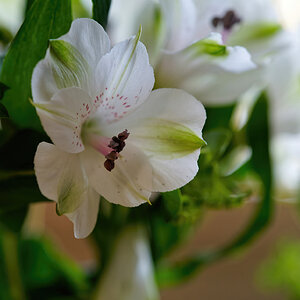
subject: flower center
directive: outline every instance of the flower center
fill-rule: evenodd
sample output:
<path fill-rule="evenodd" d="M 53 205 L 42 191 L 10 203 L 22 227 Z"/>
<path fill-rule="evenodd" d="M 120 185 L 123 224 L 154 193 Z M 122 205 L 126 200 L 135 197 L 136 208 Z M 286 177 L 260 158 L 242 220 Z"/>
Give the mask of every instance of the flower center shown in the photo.
<path fill-rule="evenodd" d="M 233 10 L 228 10 L 223 17 L 214 17 L 212 20 L 212 24 L 216 29 L 220 24 L 227 31 L 232 29 L 234 25 L 239 23 L 242 21 Z"/>
<path fill-rule="evenodd" d="M 109 148 L 113 149 L 111 152 L 106 155 L 105 154 L 106 161 L 104 162 L 104 166 L 108 171 L 112 171 L 115 165 L 115 160 L 117 160 L 120 152 L 123 150 L 126 144 L 125 141 L 128 137 L 130 133 L 129 133 L 127 129 L 124 130 L 124 131 L 118 134 L 118 136 L 113 136 L 108 145 Z"/>

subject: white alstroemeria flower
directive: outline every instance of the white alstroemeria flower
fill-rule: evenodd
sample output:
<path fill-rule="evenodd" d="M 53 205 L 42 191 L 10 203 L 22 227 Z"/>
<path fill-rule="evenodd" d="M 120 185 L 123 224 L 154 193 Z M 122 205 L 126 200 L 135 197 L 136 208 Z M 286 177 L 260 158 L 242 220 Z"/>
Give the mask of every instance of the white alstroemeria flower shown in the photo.
<path fill-rule="evenodd" d="M 261 84 L 265 77 L 266 66 L 270 65 L 274 55 L 287 45 L 288 36 L 282 30 L 271 2 L 267 0 L 160 0 L 129 0 L 125 3 L 121 0 L 113 0 L 110 15 L 110 33 L 114 42 L 133 32 L 142 23 L 146 33 L 143 37 L 143 41 L 150 50 L 150 61 L 155 64 L 156 80 L 156 86 L 173 87 L 181 88 L 191 93 L 207 105 L 223 104 L 233 101 L 252 86 L 257 83 Z M 215 43 L 214 48 L 203 47 L 203 44 L 211 43 L 212 39 Z M 118 26 L 121 21 L 123 26 Z M 195 50 L 191 53 L 191 48 Z"/>
<path fill-rule="evenodd" d="M 173 89 L 162 89 L 151 92 L 154 82 L 153 70 L 149 63 L 146 48 L 139 40 L 140 34 L 116 45 L 111 49 L 109 38 L 100 25 L 91 19 L 77 19 L 72 24 L 70 31 L 59 39 L 50 41 L 50 45 L 45 58 L 37 64 L 33 72 L 32 83 L 33 101 L 44 128 L 54 144 L 40 143 L 35 158 L 35 168 L 37 179 L 41 192 L 48 198 L 57 202 L 57 210 L 59 214 L 66 214 L 74 224 L 75 237 L 84 238 L 93 230 L 97 217 L 100 195 L 113 203 L 131 207 L 147 202 L 152 192 L 163 192 L 178 188 L 189 182 L 196 174 L 198 170 L 197 162 L 203 142 L 201 132 L 206 118 L 203 106 L 194 98 L 184 91 Z"/>
<path fill-rule="evenodd" d="M 144 228 L 137 226 L 133 226 L 125 229 L 117 239 L 116 245 L 109 263 L 100 281 L 95 297 L 95 299 L 103 300 L 107 299 L 112 300 L 157 300 L 160 298 L 158 288 L 154 279 L 154 271 L 149 242 L 148 243 L 147 234 Z"/>

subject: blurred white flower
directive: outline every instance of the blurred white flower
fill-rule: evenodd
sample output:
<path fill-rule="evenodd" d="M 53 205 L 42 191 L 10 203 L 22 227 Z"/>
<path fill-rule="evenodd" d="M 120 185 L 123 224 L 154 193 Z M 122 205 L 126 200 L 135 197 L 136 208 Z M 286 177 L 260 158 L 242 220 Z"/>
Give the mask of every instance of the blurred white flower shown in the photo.
<path fill-rule="evenodd" d="M 22 22 L 24 16 L 25 6 L 25 1 L 21 0 L 1 0 L 0 3 L 0 26 L 4 26 L 6 28 L 12 33 L 16 33 L 20 26 Z"/>
<path fill-rule="evenodd" d="M 57 202 L 57 210 L 59 214 L 66 214 L 74 224 L 75 237 L 85 238 L 93 229 L 96 222 L 100 195 L 113 203 L 131 207 L 147 202 L 152 192 L 164 192 L 179 188 L 193 179 L 198 170 L 197 160 L 200 154 L 200 147 L 206 143 L 202 140 L 202 130 L 206 116 L 202 104 L 184 91 L 172 89 L 162 89 L 151 92 L 154 82 L 153 70 L 149 63 L 146 48 L 139 40 L 140 34 L 116 45 L 111 50 L 109 37 L 98 23 L 90 19 L 76 19 L 72 24 L 70 31 L 59 39 L 50 41 L 50 45 L 45 58 L 36 65 L 32 79 L 32 89 L 33 101 L 44 128 L 54 144 L 42 143 L 38 146 L 35 158 L 35 171 L 41 192 L 48 198 Z"/>
<path fill-rule="evenodd" d="M 277 198 L 286 200 L 291 199 L 295 201 L 297 198 L 297 194 L 300 190 L 300 133 L 296 134 L 286 133 L 275 136 L 272 141 L 271 147 L 274 164 L 275 185 L 277 194 L 276 193 Z"/>
<path fill-rule="evenodd" d="M 255 84 L 266 84 L 268 67 L 276 55 L 289 45 L 291 39 L 282 29 L 272 3 L 267 0 L 162 0 L 158 1 L 134 0 L 113 0 L 109 20 L 109 30 L 113 40 L 117 41 L 136 30 L 138 24 L 142 23 L 145 33 L 143 40 L 150 52 L 150 62 L 155 65 L 156 77 L 156 86 L 177 87 L 182 88 L 191 93 L 207 105 L 223 104 L 234 101 L 243 93 Z M 224 44 L 228 45 L 222 55 L 218 52 L 198 51 L 192 56 L 186 57 L 186 50 L 192 45 L 196 45 L 207 39 L 211 39 L 212 35 L 218 47 Z M 257 64 L 258 68 L 254 68 L 252 60 Z"/>
<path fill-rule="evenodd" d="M 104 300 L 156 300 L 160 299 L 158 289 L 154 280 L 154 274 L 152 258 L 146 231 L 141 227 L 136 226 L 125 229 L 119 236 L 109 264 L 108 265 L 101 279 L 99 287 L 98 287 L 95 299 Z"/>

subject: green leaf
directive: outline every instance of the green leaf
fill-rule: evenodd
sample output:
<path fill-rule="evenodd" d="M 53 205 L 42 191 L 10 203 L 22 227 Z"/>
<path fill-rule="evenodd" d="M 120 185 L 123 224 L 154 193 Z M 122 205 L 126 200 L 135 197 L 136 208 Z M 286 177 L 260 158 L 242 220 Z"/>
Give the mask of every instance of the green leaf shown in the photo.
<path fill-rule="evenodd" d="M 32 296 L 39 291 L 41 293 L 41 289 L 46 288 L 49 286 L 56 286 L 52 292 L 52 298 L 50 295 L 37 297 L 31 297 L 34 299 L 58 299 L 59 295 L 61 298 L 63 294 L 72 295 L 73 293 L 78 294 L 86 292 L 88 287 L 87 277 L 77 264 L 76 264 L 60 251 L 57 248 L 51 241 L 45 238 L 32 238 L 19 241 L 19 248 L 22 276 L 26 288 L 29 292 L 34 293 Z M 78 299 L 74 294 L 74 299 Z M 64 292 L 62 294 L 62 287 Z"/>
<path fill-rule="evenodd" d="M 168 218 L 172 219 L 176 218 L 182 207 L 182 199 L 180 190 L 179 189 L 174 191 L 163 193 L 162 195 L 162 199 L 166 212 Z"/>
<path fill-rule="evenodd" d="M 35 0 L 27 14 L 24 22 L 13 41 L 4 61 L 0 78 L 2 82 L 10 87 L 10 90 L 6 92 L 3 101 L 7 109 L 12 120 L 21 127 L 41 129 L 40 123 L 34 108 L 30 104 L 29 99 L 31 96 L 31 78 L 33 70 L 38 61 L 44 57 L 48 46 L 48 40 L 57 38 L 67 32 L 70 26 L 72 20 L 71 11 L 71 0 Z"/>
<path fill-rule="evenodd" d="M 105 29 L 107 25 L 108 15 L 111 3 L 111 0 L 92 0 L 93 4 L 93 19 L 97 21 L 98 23 L 102 25 L 104 29 Z"/>
<path fill-rule="evenodd" d="M 268 99 L 266 95 L 262 93 L 255 106 L 247 127 L 247 134 L 249 143 L 253 150 L 252 158 L 250 162 L 253 170 L 257 173 L 263 183 L 264 189 L 263 197 L 258 204 L 257 209 L 253 217 L 239 236 L 225 246 L 213 251 L 198 253 L 187 260 L 173 265 L 159 265 L 157 271 L 157 277 L 158 283 L 162 286 L 173 285 L 187 279 L 206 265 L 235 252 L 254 240 L 270 222 L 273 210 L 273 204 L 271 196 L 272 178 L 271 161 L 269 151 L 269 137 Z"/>
<path fill-rule="evenodd" d="M 232 137 L 232 132 L 229 130 L 224 128 L 220 128 L 218 129 L 210 130 L 204 134 L 204 137 L 207 142 L 207 145 L 208 151 L 206 150 L 207 153 L 209 151 L 211 158 L 212 159 L 219 159 L 224 153 L 228 147 L 231 141 Z"/>

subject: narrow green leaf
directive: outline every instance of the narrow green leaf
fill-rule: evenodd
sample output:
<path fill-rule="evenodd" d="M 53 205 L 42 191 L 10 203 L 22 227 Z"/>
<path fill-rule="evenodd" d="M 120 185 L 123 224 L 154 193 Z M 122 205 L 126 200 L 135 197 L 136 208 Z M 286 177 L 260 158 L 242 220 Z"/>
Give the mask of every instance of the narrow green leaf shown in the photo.
<path fill-rule="evenodd" d="M 216 261 L 235 252 L 243 247 L 253 240 L 267 226 L 271 219 L 273 208 L 273 203 L 271 198 L 272 176 L 271 163 L 269 149 L 269 130 L 268 107 L 268 100 L 265 94 L 262 94 L 258 100 L 255 106 L 247 127 L 247 134 L 249 143 L 253 150 L 252 158 L 250 162 L 253 170 L 258 174 L 264 186 L 264 194 L 258 205 L 257 210 L 252 219 L 239 236 L 220 249 L 209 252 L 198 253 L 186 261 L 171 265 L 162 265 L 158 266 L 157 275 L 158 282 L 161 286 L 165 286 L 177 284 L 182 281 L 187 279 L 208 264 Z"/>
<path fill-rule="evenodd" d="M 92 0 L 93 4 L 93 19 L 97 21 L 98 23 L 102 25 L 104 29 L 105 29 L 107 25 L 108 15 L 111 3 L 111 0 Z"/>
<path fill-rule="evenodd" d="M 31 94 L 31 78 L 33 70 L 38 61 L 44 57 L 48 46 L 48 40 L 57 38 L 67 32 L 70 26 L 72 20 L 71 11 L 71 0 L 35 0 L 26 15 L 25 20 L 12 43 L 8 53 L 5 57 L 0 78 L 2 82 L 11 88 L 5 94 L 3 101 L 7 109 L 12 120 L 21 127 L 41 129 L 41 125 L 34 109 L 29 102 Z"/>

